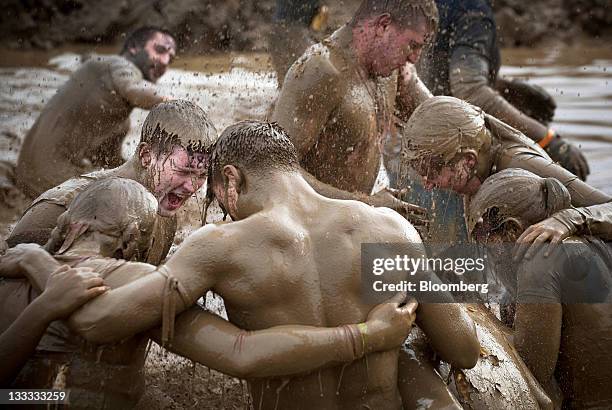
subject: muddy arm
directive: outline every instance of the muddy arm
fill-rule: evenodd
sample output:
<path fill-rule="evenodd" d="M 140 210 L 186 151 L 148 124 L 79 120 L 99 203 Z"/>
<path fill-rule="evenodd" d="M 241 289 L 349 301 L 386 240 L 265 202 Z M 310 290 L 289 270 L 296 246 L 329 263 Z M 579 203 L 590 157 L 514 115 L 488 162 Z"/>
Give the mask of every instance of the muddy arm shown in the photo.
<path fill-rule="evenodd" d="M 45 245 L 48 240 L 53 229 L 56 226 L 57 218 L 67 209 L 63 206 L 46 201 L 42 201 L 28 209 L 18 222 L 7 239 L 7 243 L 11 248 L 21 243 L 36 243 L 40 245 Z"/>
<path fill-rule="evenodd" d="M 446 292 L 437 292 L 433 303 L 428 303 L 432 298 L 431 294 L 415 292 L 413 295 L 419 303 L 416 316 L 416 323 L 428 337 L 430 344 L 443 360 L 458 368 L 470 368 L 474 367 L 479 357 L 480 345 L 477 337 L 475 325 L 462 304 L 453 303 L 453 296 Z M 422 258 L 426 256 L 426 252 L 419 235 L 413 226 L 401 217 L 388 213 L 397 224 L 393 237 L 388 238 L 391 243 L 407 242 L 413 250 L 412 258 Z M 410 280 L 414 282 L 424 281 L 441 282 L 434 272 L 422 270 L 413 274 Z"/>
<path fill-rule="evenodd" d="M 238 241 L 221 239 L 227 237 L 220 226 L 208 225 L 190 235 L 169 260 L 152 273 L 139 278 L 114 289 L 85 305 L 70 318 L 70 326 L 88 340 L 95 343 L 111 343 L 144 331 L 160 324 L 163 318 L 173 323 L 174 315 L 182 312 L 194 303 L 200 296 L 213 287 L 216 280 L 215 274 L 227 265 L 217 266 L 225 261 Z M 226 230 L 230 224 L 223 226 Z"/>
<path fill-rule="evenodd" d="M 596 236 L 608 241 L 612 240 L 612 203 L 603 203 L 605 204 L 596 205 L 588 207 L 574 208 L 563 210 L 552 216 L 570 228 L 571 234 L 589 235 Z"/>
<path fill-rule="evenodd" d="M 169 348 L 174 352 L 230 375 L 241 378 L 270 377 L 288 375 L 307 372 L 319 368 L 356 360 L 369 353 L 394 349 L 401 345 L 411 330 L 417 305 L 414 300 L 400 307 L 405 298 L 405 294 L 398 294 L 393 298 L 371 310 L 365 323 L 343 325 L 335 327 L 320 327 L 297 325 L 283 325 L 255 331 L 242 330 L 217 316 L 209 313 L 196 306 L 184 313 L 177 319 L 176 328 L 177 334 Z M 159 331 L 154 331 L 152 337 L 159 340 Z"/>
<path fill-rule="evenodd" d="M 521 131 L 534 141 L 538 141 L 545 137 L 547 132 L 546 127 L 523 113 L 508 102 L 494 89 L 489 85 L 490 67 L 491 62 L 486 50 L 491 50 L 496 37 L 493 34 L 495 29 L 494 22 L 490 19 L 477 13 L 467 13 L 456 25 L 455 39 L 456 44 L 450 58 L 449 77 L 452 96 L 463 99 L 482 108 L 489 114 L 496 117 Z"/>
<path fill-rule="evenodd" d="M 407 121 L 414 110 L 425 100 L 434 96 L 421 80 L 418 75 L 415 66 L 410 63 L 406 63 L 406 65 L 401 68 L 398 84 L 398 92 L 397 99 L 399 111 L 399 115 L 402 120 Z"/>
<path fill-rule="evenodd" d="M 524 169 L 544 178 L 551 177 L 560 181 L 568 190 L 571 196 L 572 205 L 578 207 L 588 207 L 612 201 L 612 197 L 580 180 L 577 176 L 568 171 L 548 158 L 541 155 L 531 153 L 519 152 L 515 154 L 512 153 L 504 157 L 498 167 L 498 171 L 509 168 L 519 168 Z"/>
<path fill-rule="evenodd" d="M 16 247 L 9 249 L 6 254 L 0 257 L 0 276 L 9 277 L 26 277 L 37 291 L 40 292 L 45 288 L 49 275 L 61 266 L 49 253 L 36 244 L 21 244 Z"/>
<path fill-rule="evenodd" d="M 475 326 L 465 309 L 464 305 L 457 303 L 434 303 L 428 304 L 422 303 L 417 312 L 417 324 L 427 336 L 431 345 L 444 361 L 458 368 L 471 368 L 475 366 L 479 357 L 480 347 L 477 337 Z"/>
<path fill-rule="evenodd" d="M 32 354 L 51 322 L 65 317 L 88 300 L 97 296 L 106 291 L 107 287 L 103 285 L 103 280 L 94 273 L 83 269 L 72 269 L 67 266 L 62 266 L 50 275 L 41 295 L 28 305 L 7 330 L 0 335 L 0 382 L 0 386 L 7 386 Z"/>
<path fill-rule="evenodd" d="M 7 330 L 0 335 L 0 365 L 0 387 L 8 388 L 11 382 L 31 355 L 32 355 L 41 338 L 44 334 L 51 320 L 47 307 L 41 303 L 34 300 L 11 325 Z"/>
<path fill-rule="evenodd" d="M 562 304 L 544 303 L 517 304 L 515 324 L 514 344 L 525 363 L 544 388 L 548 391 L 551 384 L 559 352 L 561 334 Z"/>
<path fill-rule="evenodd" d="M 141 73 L 137 71 L 138 69 L 126 62 L 124 63 L 118 63 L 111 67 L 111 76 L 114 88 L 116 92 L 133 106 L 145 109 L 150 109 L 155 105 L 161 102 L 168 100 L 168 98 L 160 95 L 158 90 L 154 83 L 144 80 Z"/>

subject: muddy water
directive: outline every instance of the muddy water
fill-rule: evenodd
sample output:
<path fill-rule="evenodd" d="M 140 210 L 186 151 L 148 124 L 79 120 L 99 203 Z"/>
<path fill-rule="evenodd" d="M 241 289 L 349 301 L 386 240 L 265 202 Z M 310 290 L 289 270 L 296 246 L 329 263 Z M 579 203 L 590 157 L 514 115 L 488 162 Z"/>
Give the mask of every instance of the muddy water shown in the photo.
<path fill-rule="evenodd" d="M 557 109 L 552 127 L 569 140 L 581 147 L 589 162 L 591 173 L 587 181 L 594 186 L 612 195 L 612 48 L 577 46 L 575 47 L 553 47 L 548 50 L 505 50 L 502 54 L 504 65 L 500 73 L 506 76 L 527 79 L 543 87 L 554 96 L 557 103 Z"/>

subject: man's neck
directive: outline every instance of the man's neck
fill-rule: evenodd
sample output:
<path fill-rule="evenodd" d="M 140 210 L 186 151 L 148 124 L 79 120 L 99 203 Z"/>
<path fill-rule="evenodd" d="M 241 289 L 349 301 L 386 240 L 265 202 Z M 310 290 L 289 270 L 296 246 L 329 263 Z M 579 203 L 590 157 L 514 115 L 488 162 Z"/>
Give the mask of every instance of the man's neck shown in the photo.
<path fill-rule="evenodd" d="M 116 168 L 112 169 L 108 171 L 108 176 L 111 176 L 129 179 L 133 180 L 139 183 L 149 189 L 146 170 L 139 163 L 139 158 L 135 153 L 128 161 Z"/>
<path fill-rule="evenodd" d="M 347 31 L 350 31 L 351 36 L 350 41 L 350 48 L 351 50 L 358 68 L 369 76 L 371 71 L 371 64 L 368 58 L 368 47 L 367 34 L 369 29 L 362 24 L 358 24 L 353 27 L 346 25 Z"/>
<path fill-rule="evenodd" d="M 238 202 L 239 218 L 243 219 L 258 212 L 271 210 L 280 205 L 291 210 L 309 208 L 321 196 L 307 183 L 298 171 L 293 172 L 277 172 L 271 175 L 266 175 L 251 181 L 250 185 L 251 187 L 248 193 L 240 196 Z"/>

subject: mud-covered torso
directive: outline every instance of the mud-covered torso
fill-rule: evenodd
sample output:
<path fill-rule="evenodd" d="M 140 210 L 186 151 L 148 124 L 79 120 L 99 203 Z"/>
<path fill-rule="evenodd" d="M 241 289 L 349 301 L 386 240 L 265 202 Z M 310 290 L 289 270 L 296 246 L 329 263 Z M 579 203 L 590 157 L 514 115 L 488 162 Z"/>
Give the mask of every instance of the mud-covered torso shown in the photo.
<path fill-rule="evenodd" d="M 290 131 L 290 137 L 303 133 L 301 123 L 306 129 L 312 120 L 321 124 L 320 128 L 308 130 L 317 134 L 304 137 L 313 142 L 306 152 L 301 152 L 301 165 L 321 181 L 343 190 L 370 193 L 378 174 L 381 155 L 381 139 L 386 130 L 391 130 L 396 102 L 398 75 L 396 70 L 387 78 L 372 78 L 359 66 L 350 44 L 352 36 L 350 27 L 345 25 L 324 41 L 311 47 L 292 67 L 286 78 L 275 111 L 275 120 Z"/>
<path fill-rule="evenodd" d="M 397 87 L 397 72 L 387 78 L 372 79 L 361 75 L 356 68 L 346 71 L 345 88 L 339 105 L 333 110 L 318 139 L 316 144 L 304 158 L 303 163 L 306 169 L 322 181 L 345 190 L 363 192 L 369 194 L 377 177 L 379 168 L 383 133 L 391 128 L 391 116 L 394 110 Z"/>
<path fill-rule="evenodd" d="M 330 209 L 320 209 L 321 220 L 303 223 L 290 214 L 261 215 L 230 224 L 243 233 L 238 250 L 232 252 L 232 267 L 226 271 L 214 290 L 223 296 L 230 320 L 241 328 L 253 330 L 291 323 L 315 326 L 335 326 L 363 321 L 372 306 L 364 303 L 361 296 L 360 257 L 361 243 L 381 241 L 385 238 L 385 227 L 375 226 L 375 218 L 361 209 L 350 212 L 345 205 L 335 203 L 336 213 Z M 397 386 L 397 350 L 368 355 L 367 359 L 358 360 L 345 366 L 332 367 L 301 376 L 249 381 L 254 403 L 262 402 L 262 408 L 274 409 L 278 399 L 278 408 L 356 408 L 362 403 L 374 408 L 400 408 Z M 367 208 L 366 204 L 358 204 L 357 208 Z"/>
<path fill-rule="evenodd" d="M 114 79 L 115 72 L 122 70 L 129 73 L 135 83 L 143 80 L 142 74 L 136 66 L 121 56 L 98 56 L 94 55 L 77 70 L 68 81 L 47 104 L 32 130 L 26 138 L 26 144 L 32 143 L 38 151 L 44 148 L 46 157 L 51 154 L 64 156 L 77 164 L 92 150 L 106 140 L 110 134 L 119 131 L 127 131 L 129 127 L 129 116 L 133 107 L 121 94 Z"/>
<path fill-rule="evenodd" d="M 57 205 L 66 209 L 78 194 L 84 190 L 92 182 L 104 178 L 109 175 L 109 171 L 99 171 L 80 176 L 69 180 L 58 186 L 47 191 L 34 200 L 26 212 L 36 212 L 38 206 L 43 206 L 47 203 Z M 163 217 L 159 216 L 152 235 L 153 240 L 148 252 L 145 262 L 157 266 L 164 260 L 173 242 L 177 227 L 177 220 L 175 216 L 169 217 Z M 52 230 L 56 225 L 56 218 L 50 219 L 37 224 L 39 229 L 47 226 L 46 232 L 50 235 Z M 39 238 L 39 243 L 44 244 L 48 239 L 48 235 L 47 238 Z"/>
<path fill-rule="evenodd" d="M 143 81 L 143 75 L 134 64 L 120 56 L 98 56 L 94 55 L 80 67 L 49 101 L 26 136 L 21 151 L 17 168 L 17 176 L 27 188 L 29 195 L 36 194 L 79 174 L 92 170 L 92 163 L 100 162 L 95 156 L 98 149 L 112 138 L 125 136 L 129 130 L 129 116 L 134 106 L 122 96 L 122 92 L 118 87 L 126 88 L 132 83 L 136 84 Z"/>

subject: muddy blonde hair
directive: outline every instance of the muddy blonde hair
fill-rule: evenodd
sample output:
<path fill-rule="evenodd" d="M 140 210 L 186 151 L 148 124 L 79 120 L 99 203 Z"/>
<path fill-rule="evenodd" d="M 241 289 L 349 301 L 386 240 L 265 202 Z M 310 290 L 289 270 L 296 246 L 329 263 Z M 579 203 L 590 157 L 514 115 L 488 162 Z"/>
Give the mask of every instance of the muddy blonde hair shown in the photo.
<path fill-rule="evenodd" d="M 486 179 L 470 202 L 468 217 L 468 231 L 470 235 L 476 226 L 491 210 L 495 210 L 495 219 L 502 221 L 508 218 L 512 218 L 520 222 L 524 228 L 530 225 L 541 221 L 561 210 L 571 207 L 571 197 L 568 190 L 561 182 L 554 178 L 544 178 L 522 169 L 514 169 L 510 168 L 499 172 Z"/>
<path fill-rule="evenodd" d="M 137 256 L 138 260 L 143 260 L 151 241 L 151 235 L 155 227 L 158 203 L 154 196 L 141 185 L 135 181 L 123 178 L 109 177 L 92 183 L 83 191 L 77 195 L 65 212 L 58 217 L 57 225 L 52 232 L 50 238 L 45 247 L 50 252 L 61 254 L 70 248 L 80 236 L 88 232 L 99 232 L 122 239 L 121 243 L 127 246 L 123 253 Z"/>

